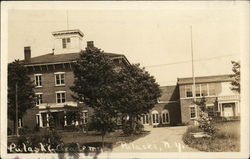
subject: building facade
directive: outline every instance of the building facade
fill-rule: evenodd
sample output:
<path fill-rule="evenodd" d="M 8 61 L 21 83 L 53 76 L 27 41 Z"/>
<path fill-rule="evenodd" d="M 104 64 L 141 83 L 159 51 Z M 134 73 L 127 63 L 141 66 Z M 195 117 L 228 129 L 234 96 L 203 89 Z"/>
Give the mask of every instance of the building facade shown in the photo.
<path fill-rule="evenodd" d="M 48 121 L 52 114 L 54 121 L 54 126 L 59 129 L 63 128 L 68 125 L 72 124 L 72 123 L 68 123 L 65 114 L 67 110 L 65 106 L 72 107 L 81 107 L 82 114 L 80 123 L 73 123 L 74 124 L 86 124 L 91 113 L 92 109 L 86 106 L 82 103 L 75 101 L 72 97 L 73 93 L 70 88 L 73 84 L 74 80 L 74 76 L 72 68 L 72 64 L 79 58 L 80 52 L 85 51 L 81 49 L 82 44 L 83 33 L 79 30 L 67 30 L 63 31 L 53 32 L 52 34 L 54 38 L 54 48 L 52 53 L 47 54 L 40 56 L 35 57 L 31 57 L 31 51 L 30 47 L 24 47 L 24 60 L 25 66 L 28 70 L 29 76 L 35 85 L 36 102 L 36 106 L 32 109 L 28 110 L 26 115 L 20 120 L 20 126 L 26 126 L 32 129 L 38 126 L 42 128 L 45 127 L 49 127 L 49 123 Z M 117 67 L 121 67 L 126 66 L 130 64 L 124 55 L 120 54 L 108 53 L 104 53 L 107 57 L 114 61 Z M 93 41 L 87 41 L 87 47 L 94 47 Z"/>
<path fill-rule="evenodd" d="M 179 91 L 179 89 L 176 84 L 172 86 L 164 86 L 160 87 L 161 91 L 161 96 L 158 100 L 158 102 L 154 107 L 154 108 L 150 110 L 148 114 L 144 114 L 141 118 L 142 124 L 146 126 L 148 125 L 152 126 L 167 125 L 176 125 L 180 123 L 181 116 L 180 111 Z"/>
<path fill-rule="evenodd" d="M 203 96 L 206 100 L 206 106 L 209 115 L 216 117 L 229 118 L 240 117 L 240 94 L 236 92 L 231 90 L 231 84 L 232 78 L 228 75 L 216 75 L 218 76 L 213 76 L 195 77 L 195 93 L 192 92 L 193 86 L 193 78 L 179 78 L 177 82 L 179 89 L 180 95 L 180 99 L 181 119 L 182 123 L 192 123 L 198 116 L 198 112 L 197 105 L 194 104 L 194 96 L 196 101 L 200 101 Z"/>

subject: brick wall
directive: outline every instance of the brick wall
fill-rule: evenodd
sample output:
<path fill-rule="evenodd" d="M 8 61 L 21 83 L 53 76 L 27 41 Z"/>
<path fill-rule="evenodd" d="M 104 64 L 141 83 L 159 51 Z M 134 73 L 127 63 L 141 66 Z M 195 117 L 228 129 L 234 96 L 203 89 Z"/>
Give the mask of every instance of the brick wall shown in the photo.
<path fill-rule="evenodd" d="M 70 89 L 70 88 L 73 84 L 74 80 L 74 75 L 72 71 L 68 65 L 67 64 L 64 69 L 62 65 L 60 66 L 58 66 L 54 69 L 53 67 L 49 67 L 48 71 L 46 68 L 42 68 L 42 70 L 40 70 L 37 67 L 35 71 L 30 71 L 29 76 L 33 82 L 35 79 L 34 74 L 42 74 L 42 87 L 38 88 L 40 87 L 35 88 L 35 93 L 43 93 L 43 103 L 56 103 L 56 91 L 66 91 L 66 102 L 70 101 L 74 101 L 74 99 L 72 97 L 73 93 L 74 94 Z M 65 72 L 65 86 L 56 86 L 55 83 L 55 74 L 53 74 L 57 72 Z"/>
<path fill-rule="evenodd" d="M 193 106 L 193 99 L 191 98 L 187 99 L 182 99 L 180 100 L 181 110 L 181 122 L 184 123 L 189 123 L 193 121 L 193 120 L 190 119 L 190 108 L 189 108 L 192 104 Z M 217 103 L 216 98 L 218 97 L 206 97 L 206 104 L 214 104 L 215 112 L 217 109 Z M 197 102 L 198 101 L 202 98 L 197 98 Z"/>

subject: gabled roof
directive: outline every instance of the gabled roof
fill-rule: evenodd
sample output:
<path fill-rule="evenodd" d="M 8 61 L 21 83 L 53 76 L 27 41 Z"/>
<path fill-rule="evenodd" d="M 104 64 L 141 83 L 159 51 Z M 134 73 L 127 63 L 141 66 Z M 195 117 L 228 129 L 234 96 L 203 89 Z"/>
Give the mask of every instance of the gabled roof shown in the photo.
<path fill-rule="evenodd" d="M 30 60 L 30 62 L 25 64 L 26 65 L 42 64 L 59 63 L 69 62 L 76 61 L 77 57 L 78 59 L 80 55 L 80 52 L 76 53 L 72 53 L 60 54 L 56 54 L 56 55 L 52 53 L 47 54 L 35 57 L 32 57 Z M 103 53 L 107 56 L 111 58 L 116 58 L 123 57 L 128 63 L 128 61 L 124 55 L 120 54 L 108 53 Z"/>
<path fill-rule="evenodd" d="M 162 92 L 161 93 L 161 97 L 159 98 L 159 102 L 162 102 L 160 101 L 165 102 L 174 101 L 178 101 L 179 97 L 179 91 L 177 85 L 174 85 L 170 86 L 161 86 L 160 88 Z"/>
<path fill-rule="evenodd" d="M 195 77 L 195 83 L 202 83 L 217 82 L 225 82 L 232 81 L 231 74 L 227 74 L 225 75 L 221 75 L 207 76 Z M 193 82 L 193 78 L 191 77 L 187 77 L 189 78 L 178 78 L 177 80 L 177 84 L 181 85 L 184 84 L 192 84 Z"/>

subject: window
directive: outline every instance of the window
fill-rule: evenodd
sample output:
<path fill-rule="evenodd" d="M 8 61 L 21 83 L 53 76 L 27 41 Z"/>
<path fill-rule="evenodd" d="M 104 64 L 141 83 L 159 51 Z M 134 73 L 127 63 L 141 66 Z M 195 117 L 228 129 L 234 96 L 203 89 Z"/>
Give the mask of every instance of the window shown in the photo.
<path fill-rule="evenodd" d="M 47 113 L 41 113 L 42 121 L 42 127 L 46 127 L 50 125 L 49 124 L 47 117 Z"/>
<path fill-rule="evenodd" d="M 192 97 L 193 96 L 192 93 L 192 85 L 187 85 L 189 86 L 185 86 L 186 97 Z"/>
<path fill-rule="evenodd" d="M 83 113 L 82 111 L 82 115 L 81 118 L 82 124 L 87 124 L 88 120 L 88 111 L 84 111 Z"/>
<path fill-rule="evenodd" d="M 23 122 L 22 118 L 19 118 L 18 121 L 18 126 L 19 128 L 23 127 Z"/>
<path fill-rule="evenodd" d="M 148 114 L 144 114 L 142 117 L 142 123 L 145 124 L 149 124 L 149 115 Z"/>
<path fill-rule="evenodd" d="M 206 106 L 206 110 L 208 114 L 208 116 L 213 117 L 215 114 L 214 108 L 214 104 L 207 104 Z"/>
<path fill-rule="evenodd" d="M 162 113 L 162 123 L 169 123 L 170 119 L 169 121 L 169 112 L 167 110 L 163 110 Z"/>
<path fill-rule="evenodd" d="M 70 38 L 63 38 L 62 41 L 62 48 L 69 48 L 70 40 Z"/>
<path fill-rule="evenodd" d="M 65 103 L 66 92 L 64 91 L 59 91 L 61 92 L 56 92 L 56 102 L 59 103 Z"/>
<path fill-rule="evenodd" d="M 208 95 L 207 90 L 207 84 L 201 84 L 201 96 L 207 96 Z"/>
<path fill-rule="evenodd" d="M 198 84 L 199 85 L 195 85 L 195 93 L 196 97 L 200 97 L 201 96 L 200 89 L 200 85 Z"/>
<path fill-rule="evenodd" d="M 59 73 L 55 73 L 55 85 L 58 86 L 65 85 L 65 73 L 63 72 L 57 72 Z"/>
<path fill-rule="evenodd" d="M 43 103 L 43 97 L 42 99 L 43 94 L 41 93 L 36 93 L 36 105 L 39 105 Z"/>
<path fill-rule="evenodd" d="M 152 113 L 153 124 L 158 124 L 159 122 L 159 114 L 155 109 Z"/>
<path fill-rule="evenodd" d="M 41 127 L 40 126 L 40 115 L 38 114 L 36 114 L 36 120 L 37 126 Z"/>
<path fill-rule="evenodd" d="M 209 84 L 209 96 L 215 96 L 216 95 L 215 84 Z"/>
<path fill-rule="evenodd" d="M 35 83 L 36 87 L 41 87 L 42 85 L 42 74 L 36 74 L 34 75 L 35 77 Z"/>
<path fill-rule="evenodd" d="M 196 118 L 196 110 L 195 106 L 190 106 L 190 118 L 192 119 Z"/>

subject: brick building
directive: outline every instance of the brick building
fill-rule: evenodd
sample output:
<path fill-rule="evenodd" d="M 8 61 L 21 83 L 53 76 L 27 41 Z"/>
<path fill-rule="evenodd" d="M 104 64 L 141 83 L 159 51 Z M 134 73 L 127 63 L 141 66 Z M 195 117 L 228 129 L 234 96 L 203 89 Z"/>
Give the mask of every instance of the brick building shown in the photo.
<path fill-rule="evenodd" d="M 198 112 L 197 105 L 193 104 L 194 98 L 192 91 L 193 84 L 193 80 L 190 76 L 190 78 L 177 78 L 177 85 L 160 87 L 162 91 L 162 95 L 159 99 L 158 102 L 152 110 L 147 114 L 143 115 L 141 120 L 144 125 L 153 125 L 151 126 L 162 124 L 177 125 L 175 124 L 186 123 L 192 124 L 198 116 Z M 206 105 L 209 115 L 212 116 L 222 118 L 220 117 L 229 118 L 236 118 L 240 116 L 240 94 L 230 89 L 231 85 L 232 78 L 228 75 L 216 75 L 218 76 L 213 76 L 195 77 L 195 96 L 197 101 L 201 100 L 204 96 L 206 100 Z"/>
<path fill-rule="evenodd" d="M 83 51 L 82 44 L 83 33 L 79 30 L 67 30 L 54 32 L 52 34 L 54 38 L 54 47 L 53 52 L 45 55 L 35 57 L 31 57 L 31 51 L 30 47 L 24 47 L 24 57 L 25 66 L 28 70 L 30 78 L 34 81 L 35 86 L 35 93 L 37 98 L 36 107 L 27 111 L 27 113 L 23 118 L 19 120 L 19 126 L 27 126 L 32 129 L 37 126 L 42 127 L 48 127 L 49 125 L 48 121 L 49 117 L 47 107 L 49 107 L 51 114 L 55 120 L 55 126 L 60 129 L 69 124 L 65 116 L 66 109 L 65 105 L 76 107 L 78 106 L 82 108 L 82 112 L 81 123 L 86 124 L 87 122 L 92 110 L 82 103 L 79 103 L 72 98 L 73 92 L 69 89 L 73 85 L 74 77 L 72 65 L 79 56 L 80 52 Z M 162 91 L 162 95 L 153 109 L 141 117 L 141 121 L 143 125 L 177 125 L 181 123 L 192 123 L 198 117 L 197 107 L 193 103 L 194 96 L 192 92 L 192 78 L 177 78 L 177 84 L 172 86 L 164 86 L 160 87 Z M 195 96 L 198 101 L 203 97 L 207 99 L 206 105 L 211 112 L 211 113 L 221 117 L 236 117 L 240 115 L 240 95 L 230 89 L 230 83 L 232 80 L 229 75 L 221 75 L 217 76 L 195 77 Z M 117 67 L 123 67 L 131 64 L 123 54 L 104 53 L 107 57 L 111 59 L 116 63 Z M 87 47 L 93 47 L 94 43 L 90 40 L 87 44 Z M 11 127 L 10 122 L 8 127 Z"/>
<path fill-rule="evenodd" d="M 180 96 L 179 94 L 180 99 L 181 119 L 182 123 L 192 123 L 196 119 L 198 114 L 197 110 L 197 106 L 193 105 L 194 94 L 198 102 L 204 96 L 206 100 L 206 106 L 208 109 L 210 115 L 213 116 L 229 118 L 238 117 L 240 116 L 240 94 L 230 89 L 231 85 L 232 78 L 228 75 L 216 75 L 218 76 L 213 76 L 195 77 L 195 94 L 192 93 L 192 88 L 193 82 L 192 78 L 179 78 L 177 82 L 179 88 Z"/>
<path fill-rule="evenodd" d="M 148 114 L 144 114 L 141 119 L 143 125 L 152 125 L 152 126 L 161 124 L 162 125 L 175 125 L 180 123 L 181 122 L 179 97 L 179 90 L 177 85 L 172 85 L 174 86 L 164 86 L 160 87 L 162 96 L 158 99 L 158 102 L 153 109 L 152 108 Z"/>
<path fill-rule="evenodd" d="M 33 109 L 28 110 L 26 115 L 19 122 L 19 126 L 27 126 L 32 129 L 37 125 L 40 127 L 45 127 L 49 126 L 48 120 L 49 116 L 47 108 L 49 107 L 49 110 L 55 121 L 55 126 L 60 129 L 61 128 L 68 124 L 66 118 L 64 114 L 66 110 L 64 106 L 67 105 L 73 107 L 80 106 L 82 109 L 82 121 L 80 122 L 86 123 L 88 120 L 89 113 L 91 113 L 91 109 L 81 103 L 76 102 L 72 97 L 73 93 L 69 88 L 73 85 L 74 77 L 72 67 L 72 63 L 74 63 L 79 56 L 81 51 L 85 51 L 81 47 L 82 39 L 84 35 L 80 30 L 67 30 L 54 32 L 52 34 L 54 38 L 54 48 L 52 53 L 47 54 L 40 56 L 35 57 L 31 57 L 31 51 L 30 47 L 24 47 L 24 58 L 25 66 L 28 70 L 30 78 L 34 81 L 35 87 L 35 93 L 37 98 L 36 105 Z M 113 60 L 117 65 L 117 67 L 125 66 L 130 64 L 126 57 L 121 54 L 108 53 L 104 53 L 107 57 Z M 87 41 L 87 47 L 93 47 L 94 43 L 91 41 Z"/>

